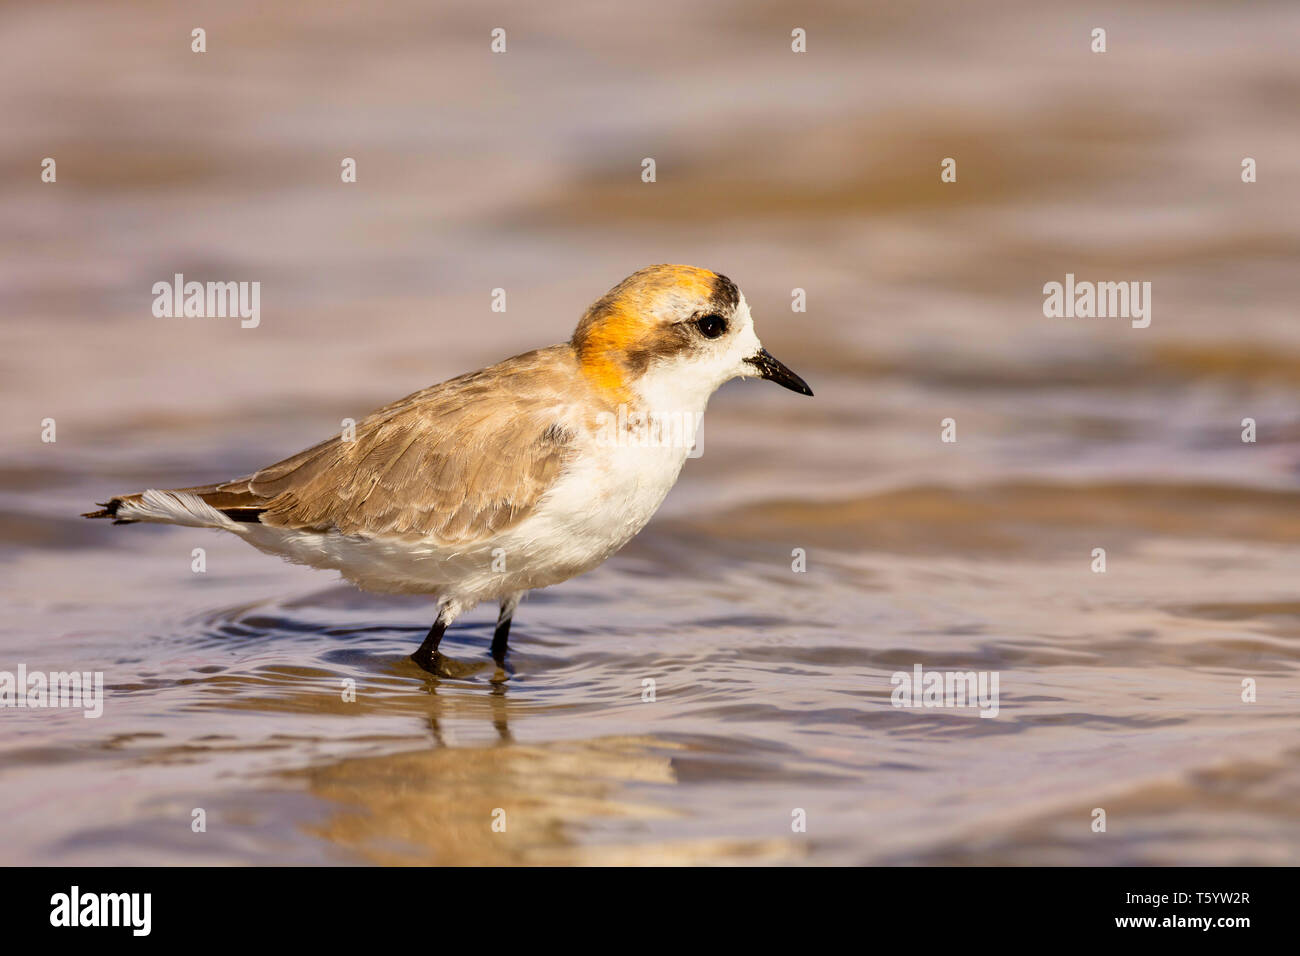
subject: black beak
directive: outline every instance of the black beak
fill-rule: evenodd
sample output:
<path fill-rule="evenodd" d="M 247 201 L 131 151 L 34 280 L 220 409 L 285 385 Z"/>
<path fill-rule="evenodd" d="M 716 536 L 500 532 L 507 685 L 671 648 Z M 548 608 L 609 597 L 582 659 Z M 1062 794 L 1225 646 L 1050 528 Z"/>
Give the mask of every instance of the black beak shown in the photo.
<path fill-rule="evenodd" d="M 744 360 L 755 367 L 762 378 L 773 381 L 791 390 L 811 397 L 814 393 L 805 381 L 764 349 L 757 354 Z"/>

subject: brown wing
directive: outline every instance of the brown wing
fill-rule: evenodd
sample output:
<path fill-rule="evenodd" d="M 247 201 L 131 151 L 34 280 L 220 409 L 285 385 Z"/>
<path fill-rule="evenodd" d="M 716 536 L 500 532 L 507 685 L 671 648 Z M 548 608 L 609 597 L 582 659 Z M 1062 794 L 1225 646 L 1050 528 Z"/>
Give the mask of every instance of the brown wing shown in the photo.
<path fill-rule="evenodd" d="M 375 412 L 357 425 L 354 441 L 332 438 L 243 479 L 189 490 L 239 520 L 258 520 L 270 526 L 346 533 L 432 537 L 449 544 L 473 541 L 511 527 L 524 517 L 556 479 L 568 458 L 572 433 L 565 425 L 565 409 L 570 405 L 579 373 L 568 345 L 532 352 L 416 393 Z"/>

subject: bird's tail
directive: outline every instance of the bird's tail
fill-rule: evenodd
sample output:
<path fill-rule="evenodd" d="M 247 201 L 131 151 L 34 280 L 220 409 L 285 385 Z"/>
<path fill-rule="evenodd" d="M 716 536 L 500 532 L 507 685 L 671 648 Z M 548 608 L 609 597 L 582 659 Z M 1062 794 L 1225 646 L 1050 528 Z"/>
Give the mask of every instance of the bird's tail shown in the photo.
<path fill-rule="evenodd" d="M 215 508 L 192 490 L 165 490 L 149 489 L 142 492 L 112 497 L 108 502 L 101 503 L 101 510 L 85 513 L 83 517 L 95 519 L 111 518 L 114 524 L 150 522 L 238 531 L 247 529 L 247 523 L 242 524 L 229 514 Z"/>

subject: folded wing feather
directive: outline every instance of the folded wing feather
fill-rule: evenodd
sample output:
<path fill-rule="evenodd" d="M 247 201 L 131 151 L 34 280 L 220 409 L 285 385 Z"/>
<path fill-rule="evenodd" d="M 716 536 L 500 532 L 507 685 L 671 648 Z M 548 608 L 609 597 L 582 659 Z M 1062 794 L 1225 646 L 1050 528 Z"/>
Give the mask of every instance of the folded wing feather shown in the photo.
<path fill-rule="evenodd" d="M 352 442 L 337 436 L 246 477 L 229 482 L 182 490 L 196 495 L 213 508 L 255 515 L 264 525 L 358 535 L 393 535 L 434 538 L 448 544 L 472 542 L 509 528 L 526 516 L 558 477 L 572 451 L 568 415 L 572 413 L 574 389 L 584 387 L 568 345 L 539 350 L 418 392 L 375 412 L 358 424 Z"/>

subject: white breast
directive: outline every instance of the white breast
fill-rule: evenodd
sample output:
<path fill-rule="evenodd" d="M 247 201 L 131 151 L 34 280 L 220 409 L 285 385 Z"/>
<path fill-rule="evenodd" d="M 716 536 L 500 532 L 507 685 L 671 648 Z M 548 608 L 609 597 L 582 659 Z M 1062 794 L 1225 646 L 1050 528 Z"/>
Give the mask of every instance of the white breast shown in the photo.
<path fill-rule="evenodd" d="M 593 446 L 579 455 L 553 490 L 542 500 L 535 513 L 513 529 L 522 549 L 536 553 L 535 570 L 547 576 L 560 575 L 545 583 L 554 583 L 594 567 L 614 553 L 646 525 L 677 480 L 689 449 L 678 447 Z"/>
<path fill-rule="evenodd" d="M 683 391 L 680 372 L 665 370 L 643 376 L 637 385 L 638 394 L 620 418 L 616 412 L 612 429 L 588 422 L 571 424 L 576 435 L 575 455 L 554 488 L 542 499 L 534 513 L 505 535 L 499 545 L 523 558 L 521 570 L 511 583 L 519 590 L 555 584 L 595 567 L 619 549 L 646 525 L 677 481 L 713 387 L 711 383 Z M 657 416 L 670 427 L 662 431 L 636 427 L 637 414 Z"/>

